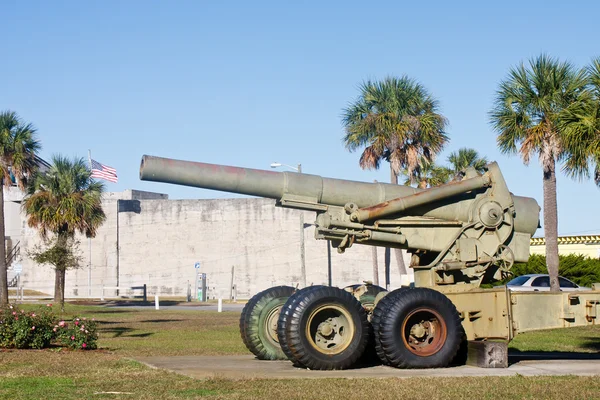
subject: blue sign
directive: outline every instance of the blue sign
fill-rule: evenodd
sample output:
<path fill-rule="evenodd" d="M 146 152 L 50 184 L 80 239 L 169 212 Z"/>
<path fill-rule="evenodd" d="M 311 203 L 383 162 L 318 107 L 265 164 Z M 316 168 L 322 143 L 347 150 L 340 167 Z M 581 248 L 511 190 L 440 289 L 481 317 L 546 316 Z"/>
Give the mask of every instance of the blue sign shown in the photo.
<path fill-rule="evenodd" d="M 195 269 L 199 269 L 200 267 L 200 262 L 196 262 L 194 265 L 194 267 Z"/>

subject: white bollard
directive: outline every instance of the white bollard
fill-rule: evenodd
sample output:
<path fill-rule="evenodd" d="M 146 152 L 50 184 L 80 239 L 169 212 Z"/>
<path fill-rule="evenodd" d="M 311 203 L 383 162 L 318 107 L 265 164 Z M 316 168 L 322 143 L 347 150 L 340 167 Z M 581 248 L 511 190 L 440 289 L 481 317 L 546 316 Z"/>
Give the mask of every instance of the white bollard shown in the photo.
<path fill-rule="evenodd" d="M 157 295 L 153 296 L 155 297 L 155 309 L 158 310 L 159 310 L 159 296 Z"/>
<path fill-rule="evenodd" d="M 222 312 L 222 298 L 219 298 L 218 301 L 218 312 Z"/>

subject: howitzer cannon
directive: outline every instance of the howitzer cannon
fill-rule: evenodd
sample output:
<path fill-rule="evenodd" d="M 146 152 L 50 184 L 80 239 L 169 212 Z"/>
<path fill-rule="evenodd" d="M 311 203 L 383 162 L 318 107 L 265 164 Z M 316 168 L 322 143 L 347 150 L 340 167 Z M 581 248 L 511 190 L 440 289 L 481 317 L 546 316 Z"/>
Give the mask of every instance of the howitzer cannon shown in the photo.
<path fill-rule="evenodd" d="M 489 164 L 482 176 L 471 169 L 461 181 L 426 190 L 390 184 L 357 182 L 289 172 L 279 172 L 241 168 L 144 156 L 140 172 L 141 179 L 185 185 L 276 199 L 279 206 L 316 211 L 315 233 L 316 239 L 329 239 L 340 252 L 356 243 L 406 249 L 413 254 L 411 265 L 415 270 L 415 286 L 454 291 L 471 289 L 509 269 L 515 261 L 527 262 L 529 255 L 529 240 L 538 227 L 539 207 L 535 199 L 511 195 L 496 163 Z"/>
<path fill-rule="evenodd" d="M 461 180 L 430 189 L 418 189 L 390 184 L 357 182 L 289 172 L 278 172 L 143 156 L 140 169 L 140 178 L 144 180 L 171 183 L 275 199 L 277 206 L 316 211 L 315 238 L 329 240 L 341 252 L 355 244 L 363 244 L 407 249 L 412 255 L 411 262 L 415 277 L 415 289 L 401 288 L 388 293 L 372 285 L 356 285 L 345 290 L 331 287 L 315 286 L 299 290 L 286 286 L 270 288 L 254 296 L 244 308 L 240 321 L 243 342 L 260 359 L 289 358 L 297 364 L 314 369 L 340 369 L 349 367 L 361 357 L 369 343 L 370 323 L 375 337 L 375 352 L 384 363 L 399 367 L 417 368 L 446 366 L 453 360 L 463 340 L 511 339 L 517 332 L 558 326 L 554 320 L 522 323 L 514 320 L 513 295 L 503 290 L 480 290 L 480 284 L 500 278 L 509 271 L 514 262 L 528 261 L 530 238 L 538 227 L 540 209 L 535 199 L 511 195 L 496 163 L 487 164 L 483 175 L 469 168 Z M 593 307 L 575 310 L 582 319 L 595 322 L 597 302 Z"/>

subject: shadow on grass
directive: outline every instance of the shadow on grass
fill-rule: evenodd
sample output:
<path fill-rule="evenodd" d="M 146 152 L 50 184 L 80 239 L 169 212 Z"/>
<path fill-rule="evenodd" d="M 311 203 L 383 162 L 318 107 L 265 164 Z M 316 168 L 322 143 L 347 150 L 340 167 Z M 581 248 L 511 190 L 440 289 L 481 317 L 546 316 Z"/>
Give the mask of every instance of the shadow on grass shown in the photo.
<path fill-rule="evenodd" d="M 112 314 L 125 313 L 129 313 L 133 311 L 127 310 L 113 310 L 107 309 L 109 310 L 95 310 L 94 309 L 93 314 Z"/>
<path fill-rule="evenodd" d="M 566 360 L 600 360 L 600 353 L 565 352 L 552 351 L 548 352 L 532 351 L 527 351 L 509 350 L 508 359 L 509 357 L 509 365 L 522 361 Z M 599 339 L 595 338 L 593 339 L 597 340 Z"/>
<path fill-rule="evenodd" d="M 154 319 L 150 320 L 143 320 L 138 322 L 145 323 L 160 323 L 177 322 L 186 321 L 182 319 Z"/>
<path fill-rule="evenodd" d="M 110 302 L 103 305 L 110 307 L 149 307 L 155 305 L 154 301 L 139 301 L 119 300 L 110 301 Z M 180 301 L 166 300 L 160 300 L 160 306 L 172 306 L 184 304 L 188 304 L 190 303 Z"/>
<path fill-rule="evenodd" d="M 584 347 L 584 348 L 596 351 L 600 353 L 600 337 L 587 337 L 583 338 L 583 340 L 587 341 L 580 346 Z"/>
<path fill-rule="evenodd" d="M 148 333 L 132 334 L 136 329 L 124 327 L 114 327 L 105 329 L 100 328 L 99 330 L 101 334 L 113 334 L 112 338 L 125 337 L 148 337 L 153 335 L 155 333 Z"/>
<path fill-rule="evenodd" d="M 155 333 L 142 333 L 140 334 L 134 334 L 126 336 L 127 337 L 134 337 L 143 338 L 148 337 L 153 335 Z"/>

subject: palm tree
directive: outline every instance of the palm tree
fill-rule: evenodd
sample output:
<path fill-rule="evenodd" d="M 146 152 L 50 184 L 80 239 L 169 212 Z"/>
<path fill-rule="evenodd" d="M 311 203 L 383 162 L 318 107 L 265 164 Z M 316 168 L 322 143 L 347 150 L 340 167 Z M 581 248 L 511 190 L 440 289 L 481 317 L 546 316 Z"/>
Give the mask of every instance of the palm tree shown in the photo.
<path fill-rule="evenodd" d="M 390 162 L 391 183 L 398 183 L 398 176 L 402 169 L 406 169 L 409 175 L 420 168 L 420 158 L 432 162 L 448 140 L 445 130 L 447 123 L 446 118 L 439 113 L 438 103 L 421 84 L 403 75 L 401 79 L 389 77 L 379 82 L 366 81 L 360 86 L 360 97 L 343 111 L 343 123 L 346 133 L 343 140 L 347 149 L 352 152 L 365 146 L 359 162 L 360 167 L 364 169 L 378 169 L 382 160 Z"/>
<path fill-rule="evenodd" d="M 412 171 L 412 175 L 407 175 L 410 173 L 405 168 L 402 173 L 406 178 L 404 185 L 408 186 L 416 184 L 418 188 L 423 189 L 441 185 L 447 183 L 453 175 L 453 171 L 446 167 L 437 165 L 422 158 L 419 164 L 419 168 Z"/>
<path fill-rule="evenodd" d="M 59 155 L 52 158 L 52 164 L 47 173 L 37 175 L 29 189 L 28 196 L 24 199 L 23 207 L 28 217 L 28 225 L 38 229 L 41 237 L 47 242 L 51 234 L 55 244 L 46 251 L 62 250 L 62 254 L 71 255 L 72 243 L 76 232 L 84 234 L 88 237 L 94 237 L 106 217 L 101 205 L 101 196 L 104 190 L 104 185 L 92 179 L 91 173 L 83 159 L 70 160 Z M 65 280 L 66 270 L 74 265 L 64 260 L 72 260 L 73 256 L 60 258 L 58 262 L 52 262 L 56 272 L 54 301 L 64 305 Z"/>
<path fill-rule="evenodd" d="M 501 151 L 505 153 L 520 153 L 523 162 L 527 165 L 533 155 L 537 155 L 543 170 L 543 215 L 546 246 L 546 257 L 552 291 L 558 291 L 558 228 L 556 186 L 556 163 L 561 161 L 569 154 L 564 117 L 566 110 L 582 102 L 582 95 L 586 93 L 587 77 L 585 71 L 578 70 L 568 62 L 561 62 L 546 55 L 530 60 L 528 68 L 523 63 L 511 69 L 507 79 L 501 82 L 496 93 L 493 109 L 490 113 L 491 124 L 498 133 L 497 142 Z"/>
<path fill-rule="evenodd" d="M 0 190 L 0 235 L 2 242 L 0 246 L 0 306 L 8 304 L 8 285 L 5 240 L 4 191 L 4 187 L 9 187 L 15 184 L 21 189 L 25 189 L 27 179 L 37 168 L 35 157 L 41 147 L 36 138 L 36 130 L 31 124 L 23 122 L 14 111 L 2 111 L 0 115 L 0 179 L 2 183 Z"/>
<path fill-rule="evenodd" d="M 378 169 L 382 160 L 390 162 L 391 183 L 397 184 L 402 168 L 411 176 L 420 169 L 419 159 L 424 159 L 432 163 L 435 155 L 439 153 L 448 140 L 445 131 L 448 120 L 438 112 L 438 103 L 423 86 L 407 76 L 399 78 L 389 77 L 379 82 L 366 81 L 361 85 L 359 98 L 343 110 L 342 120 L 346 133 L 344 137 L 345 146 L 350 152 L 365 147 L 358 163 L 362 169 Z M 406 273 L 401 251 L 397 249 L 396 257 L 401 275 Z M 385 253 L 386 285 L 389 276 L 390 268 L 390 251 L 387 247 Z"/>
<path fill-rule="evenodd" d="M 448 157 L 447 161 L 450 163 L 454 177 L 457 178 L 463 170 L 469 167 L 473 167 L 476 171 L 480 172 L 484 172 L 484 167 L 487 165 L 488 161 L 485 157 L 480 157 L 477 151 L 473 149 L 467 148 L 461 148 L 456 152 L 452 152 Z"/>
<path fill-rule="evenodd" d="M 566 160 L 566 172 L 576 178 L 589 178 L 591 174 L 596 184 L 600 186 L 600 57 L 593 60 L 586 70 L 588 77 L 588 85 L 589 91 L 582 93 L 582 100 L 568 107 L 561 122 L 561 126 L 566 132 L 566 139 L 570 152 L 569 156 Z"/>

